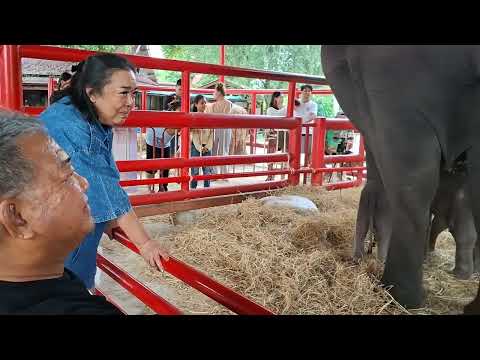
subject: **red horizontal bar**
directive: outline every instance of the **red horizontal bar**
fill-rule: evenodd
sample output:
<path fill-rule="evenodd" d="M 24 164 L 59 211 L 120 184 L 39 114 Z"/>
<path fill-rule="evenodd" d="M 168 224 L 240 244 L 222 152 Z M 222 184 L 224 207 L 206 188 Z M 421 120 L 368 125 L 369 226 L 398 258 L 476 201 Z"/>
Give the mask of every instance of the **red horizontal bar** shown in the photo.
<path fill-rule="evenodd" d="M 97 266 L 124 288 L 140 300 L 158 314 L 167 315 L 182 315 L 182 312 L 174 306 L 154 292 L 140 283 L 128 274 L 116 266 L 108 260 L 99 254 L 97 254 Z"/>
<path fill-rule="evenodd" d="M 189 181 L 190 177 L 168 177 L 166 178 L 142 179 L 134 180 L 122 180 L 119 182 L 120 186 L 127 187 L 132 186 L 162 184 L 175 183 L 179 183 Z"/>
<path fill-rule="evenodd" d="M 357 171 L 361 171 L 366 170 L 366 167 L 339 167 L 337 168 L 323 168 L 313 169 L 314 172 L 332 173 L 335 172 L 345 172 L 350 171 L 354 172 Z"/>
<path fill-rule="evenodd" d="M 185 263 L 184 263 L 172 256 L 170 256 L 168 261 L 162 260 L 163 269 L 180 280 L 196 289 L 212 299 L 238 314 L 243 315 L 274 315 L 271 311 L 241 295 L 216 281 Z M 139 252 L 135 245 L 131 243 L 127 236 L 119 227 L 113 230 L 114 238 L 122 244 L 126 246 L 138 254 Z"/>
<path fill-rule="evenodd" d="M 264 190 L 270 190 L 288 186 L 288 181 L 275 181 L 273 182 L 265 182 L 254 184 L 208 188 L 198 189 L 187 191 L 172 191 L 148 194 L 134 195 L 129 196 L 130 201 L 132 206 L 148 205 L 190 199 L 202 198 L 240 193 L 245 193 Z"/>
<path fill-rule="evenodd" d="M 217 174 L 209 175 L 202 175 L 192 176 L 191 179 L 199 181 L 202 180 L 225 179 L 230 178 L 255 177 L 258 176 L 279 175 L 284 174 L 289 174 L 292 172 L 289 170 L 273 170 L 271 171 L 246 172 L 236 173 Z"/>
<path fill-rule="evenodd" d="M 332 119 L 328 118 L 325 123 L 326 125 L 326 129 L 329 130 L 353 130 L 358 131 L 352 123 L 347 119 L 341 119 L 343 120 L 336 119 Z"/>
<path fill-rule="evenodd" d="M 348 188 L 360 186 L 362 183 L 362 179 L 358 179 L 353 181 L 348 181 L 335 183 L 325 186 L 326 190 L 330 191 L 335 190 Z"/>
<path fill-rule="evenodd" d="M 325 161 L 325 163 L 338 163 L 357 162 L 364 162 L 366 158 L 362 155 L 329 155 L 324 157 Z"/>
<path fill-rule="evenodd" d="M 328 85 L 326 79 L 321 77 L 302 74 L 298 74 L 256 70 L 211 64 L 153 58 L 144 56 L 121 54 L 136 66 L 140 68 L 176 71 L 180 72 L 185 71 L 189 72 L 220 75 L 261 79 L 267 79 L 279 81 L 315 84 L 320 85 Z M 70 61 L 83 61 L 88 55 L 96 54 L 92 51 L 62 48 L 51 46 L 29 45 L 19 45 L 21 57 L 51 60 Z"/>
<path fill-rule="evenodd" d="M 237 95 L 241 94 L 250 95 L 269 95 L 275 92 L 279 92 L 283 94 L 287 94 L 289 90 L 285 89 L 243 89 L 227 88 L 225 90 L 227 95 Z M 159 91 L 172 92 L 176 90 L 175 87 L 149 86 L 138 86 L 138 89 L 144 91 Z M 213 94 L 215 90 L 213 89 L 190 88 L 190 93 L 205 94 Z M 314 89 L 311 94 L 318 95 L 331 95 L 334 93 L 329 89 Z M 298 90 L 297 92 L 299 93 L 302 91 Z"/>
<path fill-rule="evenodd" d="M 37 116 L 42 113 L 45 109 L 45 107 L 39 107 L 25 106 L 23 109 L 23 111 L 27 114 L 34 116 Z"/>
<path fill-rule="evenodd" d="M 123 314 L 128 315 L 111 297 L 104 294 L 103 294 L 101 290 L 97 288 L 95 288 L 95 293 L 96 295 L 105 297 L 108 302 L 109 302 L 122 312 Z"/>
<path fill-rule="evenodd" d="M 163 169 L 169 169 L 187 167 L 196 167 L 209 166 L 226 165 L 247 164 L 273 162 L 286 162 L 289 158 L 288 154 L 271 154 L 267 155 L 242 155 L 220 156 L 211 156 L 195 157 L 187 159 L 181 158 L 152 159 L 142 160 L 132 160 L 118 161 L 116 162 L 119 172 L 126 172 L 141 171 Z"/>
<path fill-rule="evenodd" d="M 223 114 L 201 113 L 189 113 L 146 110 L 136 110 L 131 112 L 124 124 L 120 127 L 154 127 L 181 128 L 185 127 L 202 129 L 225 128 L 259 128 L 292 129 L 297 127 L 301 122 L 301 117 L 279 117 L 260 115 L 239 115 Z"/>

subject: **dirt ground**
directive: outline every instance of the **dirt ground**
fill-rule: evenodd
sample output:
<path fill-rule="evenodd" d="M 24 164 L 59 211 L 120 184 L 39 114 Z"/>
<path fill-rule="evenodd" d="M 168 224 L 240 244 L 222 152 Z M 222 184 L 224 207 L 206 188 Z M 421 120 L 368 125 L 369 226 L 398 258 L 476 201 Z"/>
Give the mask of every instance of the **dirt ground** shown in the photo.
<path fill-rule="evenodd" d="M 337 262 L 324 262 L 330 259 L 325 254 L 332 249 L 316 247 L 313 251 L 295 248 L 286 250 L 281 247 L 290 242 L 295 244 L 292 231 L 279 234 L 278 250 L 278 259 L 269 265 L 260 256 L 270 238 L 252 225 L 250 229 L 235 216 L 248 206 L 255 210 L 259 200 L 249 199 L 247 203 L 196 211 L 196 221 L 192 225 L 174 226 L 169 215 L 151 217 L 142 219 L 150 235 L 170 247 L 172 254 L 239 292 L 280 314 L 452 314 L 462 313 L 462 307 L 474 298 L 478 287 L 478 275 L 465 281 L 455 279 L 450 272 L 454 265 L 455 248 L 453 239 L 448 232 L 442 233 L 437 243 L 437 248 L 424 267 L 424 284 L 427 291 L 426 308 L 406 311 L 381 291 L 369 273 L 368 266 L 352 266 L 345 254 L 351 250 L 348 243 L 353 241 L 353 227 L 360 189 L 356 189 L 321 193 L 309 187 L 299 187 L 281 192 L 308 197 L 316 203 L 326 220 L 330 211 L 340 211 L 349 220 L 343 223 L 341 231 L 346 243 L 339 245 L 344 253 L 333 253 Z M 154 271 L 148 267 L 142 258 L 120 244 L 103 237 L 99 252 L 186 313 L 191 314 L 231 314 L 233 313 L 166 273 Z M 324 288 L 320 276 L 317 283 L 309 284 L 300 278 L 301 274 L 292 275 L 284 281 L 272 281 L 269 289 L 265 284 L 269 277 L 265 274 L 271 268 L 278 280 L 287 278 L 281 271 L 289 272 L 292 261 L 310 261 L 315 255 L 321 267 L 315 271 L 324 272 L 323 265 L 333 264 L 337 267 L 334 276 L 338 284 L 337 288 Z M 153 312 L 100 271 L 97 275 L 97 287 L 110 296 L 129 314 L 153 314 Z M 280 218 L 273 213 L 262 219 L 267 229 L 275 229 Z M 236 232 L 249 232 L 238 237 L 244 236 L 241 246 L 237 246 L 231 236 L 236 224 L 245 228 Z M 300 221 L 307 225 L 310 218 L 303 220 L 292 215 L 290 224 L 288 215 L 282 220 L 285 227 L 297 226 Z M 323 296 L 314 292 L 316 288 L 325 290 Z M 221 234 L 230 230 L 229 237 L 221 238 Z M 340 225 L 331 223 L 333 231 Z M 236 263 L 226 261 L 238 257 Z M 213 254 L 223 259 L 212 259 Z M 216 218 L 226 220 L 219 224 Z M 360 278 L 354 283 L 352 277 Z M 354 296 L 348 294 L 363 292 Z M 243 267 L 242 262 L 249 263 Z"/>

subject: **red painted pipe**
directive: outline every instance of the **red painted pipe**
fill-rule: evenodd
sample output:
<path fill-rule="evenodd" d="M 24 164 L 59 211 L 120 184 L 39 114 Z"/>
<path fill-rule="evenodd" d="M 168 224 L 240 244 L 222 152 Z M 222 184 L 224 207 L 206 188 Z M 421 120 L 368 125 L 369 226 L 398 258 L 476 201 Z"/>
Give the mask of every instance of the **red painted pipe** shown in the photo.
<path fill-rule="evenodd" d="M 356 179 L 358 180 L 341 182 L 331 184 L 326 186 L 326 190 L 330 191 L 335 190 L 349 188 L 353 187 L 357 187 L 361 185 L 362 184 L 362 180 Z"/>
<path fill-rule="evenodd" d="M 262 128 L 291 129 L 298 125 L 295 117 L 279 117 L 259 115 L 241 115 L 223 114 L 201 113 L 190 113 L 157 111 L 142 111 L 136 110 L 131 112 L 125 123 L 120 127 L 156 127 L 181 128 L 185 127 L 201 129 L 226 128 Z"/>
<path fill-rule="evenodd" d="M 242 95 L 240 94 L 249 95 L 269 95 L 275 92 L 279 92 L 283 94 L 288 94 L 288 89 L 241 89 L 230 88 L 226 89 L 226 95 Z M 161 86 L 147 86 L 139 85 L 137 90 L 144 91 L 150 91 L 173 92 L 176 90 L 175 87 Z M 209 89 L 191 88 L 189 92 L 196 94 L 213 94 L 215 90 L 213 89 Z M 331 95 L 334 93 L 329 89 L 313 89 L 312 94 L 317 95 Z"/>
<path fill-rule="evenodd" d="M 188 114 L 190 110 L 190 72 L 186 71 L 182 71 L 182 99 L 184 99 L 181 104 L 181 111 Z M 190 156 L 190 130 L 189 128 L 190 124 L 188 124 L 182 127 L 180 135 L 181 139 L 181 146 L 180 150 L 182 158 L 188 160 Z M 181 176 L 184 178 L 189 176 L 189 170 L 188 166 L 184 165 L 181 169 Z M 184 192 L 189 190 L 189 183 L 185 181 L 181 183 L 181 188 Z M 176 151 L 176 149 L 173 150 Z"/>
<path fill-rule="evenodd" d="M 20 53 L 18 45 L 2 45 L 0 55 L 0 82 L 2 97 L 0 105 L 12 110 L 21 110 L 23 105 L 23 97 L 21 83 L 22 85 L 22 73 Z"/>
<path fill-rule="evenodd" d="M 338 168 L 320 168 L 312 169 L 314 173 L 319 172 L 327 173 L 340 172 L 345 172 L 350 171 L 355 172 L 362 171 L 368 169 L 365 167 L 340 167 Z"/>
<path fill-rule="evenodd" d="M 102 291 L 97 288 L 95 288 L 95 295 L 101 296 L 105 298 L 109 302 L 113 305 L 124 314 L 127 315 L 128 315 L 111 297 L 107 296 L 106 295 L 102 293 Z"/>
<path fill-rule="evenodd" d="M 326 129 L 329 130 L 356 130 L 358 131 L 351 122 L 347 119 L 341 119 L 343 120 L 327 118 L 326 121 Z"/>
<path fill-rule="evenodd" d="M 189 181 L 190 177 L 189 176 L 187 177 L 177 177 L 159 178 L 149 179 L 127 180 L 122 180 L 119 182 L 120 186 L 127 187 L 132 186 L 145 185 L 164 184 L 175 183 L 179 183 L 187 181 Z"/>
<path fill-rule="evenodd" d="M 45 109 L 45 107 L 36 107 L 27 106 L 23 107 L 23 112 L 30 115 L 35 116 L 37 116 L 41 114 Z"/>
<path fill-rule="evenodd" d="M 198 73 L 262 79 L 267 79 L 279 81 L 292 81 L 320 85 L 328 85 L 326 79 L 321 77 L 301 74 L 286 73 L 269 71 L 265 71 L 202 63 L 184 61 L 153 58 L 145 56 L 121 54 L 121 56 L 126 58 L 138 68 L 154 69 L 174 71 L 188 71 L 192 73 Z M 22 57 L 41 59 L 67 61 L 82 61 L 88 56 L 97 53 L 92 51 L 62 48 L 51 46 L 29 45 L 20 45 L 20 53 Z"/>
<path fill-rule="evenodd" d="M 272 182 L 265 182 L 254 184 L 231 186 L 198 189 L 186 191 L 173 191 L 149 194 L 133 195 L 129 196 L 130 201 L 132 206 L 136 206 L 156 204 L 175 201 L 179 201 L 189 199 L 203 198 L 217 196 L 227 195 L 239 193 L 245 193 L 257 191 L 278 189 L 288 185 L 287 181 L 276 181 Z"/>
<path fill-rule="evenodd" d="M 181 158 L 159 159 L 137 160 L 118 161 L 116 162 L 119 172 L 127 172 L 153 170 L 178 168 L 187 167 L 196 167 L 222 165 L 245 164 L 276 162 L 284 162 L 289 160 L 288 154 L 270 154 L 268 155 L 242 155 L 220 156 L 211 156 L 195 157 L 187 159 Z"/>
<path fill-rule="evenodd" d="M 214 280 L 185 263 L 170 255 L 168 262 L 162 259 L 162 265 L 165 271 L 187 284 L 191 286 L 222 305 L 236 313 L 242 315 L 274 315 L 271 311 L 239 294 L 227 287 Z M 138 254 L 139 252 L 135 245 L 131 242 L 123 231 L 119 228 L 113 230 L 114 238 L 121 243 Z"/>
<path fill-rule="evenodd" d="M 326 122 L 325 118 L 317 118 L 313 120 L 316 127 L 313 133 L 312 146 L 312 162 L 311 167 L 317 170 L 325 167 L 325 144 L 326 126 Z M 314 171 L 311 178 L 311 184 L 314 186 L 319 186 L 323 185 L 323 172 L 318 172 Z"/>
<path fill-rule="evenodd" d="M 99 254 L 97 254 L 97 266 L 120 285 L 140 300 L 158 314 L 167 315 L 182 315 L 182 312 L 174 306 L 154 292 L 140 283 L 128 274 L 116 266 L 108 260 Z"/>
<path fill-rule="evenodd" d="M 202 175 L 192 176 L 191 179 L 199 181 L 202 180 L 211 180 L 218 179 L 233 178 L 252 177 L 261 176 L 276 175 L 289 174 L 292 172 L 289 170 L 272 170 L 270 171 L 247 172 L 237 173 L 216 174 L 210 175 Z"/>
<path fill-rule="evenodd" d="M 325 162 L 326 164 L 333 163 L 360 162 L 365 161 L 364 156 L 362 155 L 327 155 L 329 156 L 325 156 Z"/>

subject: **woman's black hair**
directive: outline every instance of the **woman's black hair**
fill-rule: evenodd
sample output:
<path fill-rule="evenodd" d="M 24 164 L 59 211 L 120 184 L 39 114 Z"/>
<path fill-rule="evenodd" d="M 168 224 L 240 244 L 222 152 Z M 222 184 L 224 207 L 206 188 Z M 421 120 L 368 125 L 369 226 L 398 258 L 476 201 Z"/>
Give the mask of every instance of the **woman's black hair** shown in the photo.
<path fill-rule="evenodd" d="M 193 101 L 191 112 L 198 112 L 197 105 L 203 98 L 204 101 L 205 97 L 203 95 L 199 94 L 197 95 L 196 95 Z"/>
<path fill-rule="evenodd" d="M 72 78 L 72 74 L 71 74 L 68 72 L 63 72 L 60 76 L 57 85 L 57 90 L 61 90 L 60 89 L 62 82 L 64 82 L 70 80 Z"/>
<path fill-rule="evenodd" d="M 276 91 L 272 94 L 269 107 L 271 107 L 277 110 L 279 110 L 276 104 L 275 103 L 275 99 L 281 96 L 281 93 L 277 91 Z"/>
<path fill-rule="evenodd" d="M 180 108 L 181 108 L 181 101 L 179 100 L 174 100 L 168 104 L 168 111 L 175 111 Z"/>
<path fill-rule="evenodd" d="M 134 66 L 125 58 L 115 54 L 107 53 L 99 53 L 88 57 L 77 65 L 72 66 L 72 72 L 74 72 L 70 85 L 67 89 L 60 91 L 55 100 L 57 101 L 66 96 L 70 96 L 71 102 L 82 114 L 88 121 L 98 121 L 98 115 L 94 105 L 85 91 L 87 87 L 92 88 L 93 93 L 101 94 L 105 86 L 110 82 L 112 74 L 116 71 L 120 70 L 135 71 Z"/>

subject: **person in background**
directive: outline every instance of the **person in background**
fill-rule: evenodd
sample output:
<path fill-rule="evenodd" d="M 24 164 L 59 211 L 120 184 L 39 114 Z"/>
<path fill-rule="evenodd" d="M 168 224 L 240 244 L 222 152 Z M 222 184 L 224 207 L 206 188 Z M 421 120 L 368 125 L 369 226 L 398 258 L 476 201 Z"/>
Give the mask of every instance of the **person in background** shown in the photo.
<path fill-rule="evenodd" d="M 249 136 L 249 129 L 241 128 L 232 129 L 232 136 L 229 148 L 229 155 L 245 155 L 247 154 L 246 150 L 246 146 L 247 140 Z M 248 111 L 242 107 L 233 103 L 231 109 L 230 114 L 235 115 L 248 115 Z"/>
<path fill-rule="evenodd" d="M 181 79 L 178 79 L 176 83 L 175 92 L 176 93 L 171 94 L 165 98 L 163 108 L 167 110 L 165 111 L 172 111 L 167 109 L 171 108 L 170 107 L 172 102 L 181 100 L 181 94 L 182 90 L 181 83 Z"/>
<path fill-rule="evenodd" d="M 277 151 L 286 151 L 287 145 L 289 140 L 289 136 L 288 131 L 284 130 L 279 130 L 278 132 L 274 129 L 268 129 L 266 136 L 268 142 L 267 149 L 267 153 L 274 153 Z M 287 116 L 287 107 L 283 107 L 283 97 L 281 93 L 275 90 L 272 95 L 269 106 L 267 109 L 266 114 L 268 116 Z M 296 99 L 295 101 L 294 116 L 299 116 L 296 111 L 299 103 Z M 266 181 L 270 181 L 274 179 L 274 176 L 270 175 L 266 179 Z M 268 166 L 268 170 L 273 170 L 273 165 L 271 162 Z"/>
<path fill-rule="evenodd" d="M 8 111 L 0 111 L 0 234 L 0 314 L 42 315 L 79 314 L 102 315 L 122 315 L 120 311 L 103 297 L 90 294 L 82 281 L 72 272 L 64 267 L 65 259 L 93 229 L 95 225 L 91 216 L 86 195 L 89 185 L 86 179 L 76 173 L 71 164 L 71 159 L 46 132 L 40 121 L 36 118 Z"/>
<path fill-rule="evenodd" d="M 301 97 L 299 103 L 296 109 L 297 116 L 301 116 L 304 124 L 311 123 L 315 118 L 317 116 L 318 106 L 311 98 L 313 89 L 311 85 L 305 84 L 301 86 Z M 302 148 L 301 152 L 305 154 L 306 134 L 306 129 L 305 126 L 302 130 Z M 309 144 L 308 153 L 311 154 L 312 145 L 313 131 L 310 127 L 309 136 Z"/>
<path fill-rule="evenodd" d="M 60 76 L 57 83 L 57 88 L 51 96 L 49 100 L 50 103 L 54 103 L 58 98 L 59 94 L 69 86 L 70 86 L 70 82 L 73 75 L 68 72 L 63 72 Z"/>
<path fill-rule="evenodd" d="M 123 124 L 134 106 L 134 98 L 137 87 L 135 78 L 134 67 L 124 58 L 118 55 L 98 53 L 87 58 L 79 64 L 68 88 L 62 90 L 62 97 L 39 115 L 49 134 L 70 157 L 70 161 L 80 175 L 86 178 L 90 184 L 87 193 L 95 227 L 77 248 L 67 258 L 65 266 L 74 273 L 93 291 L 96 268 L 96 258 L 98 245 L 103 233 L 111 234 L 112 228 L 119 226 L 136 246 L 139 250 L 141 255 L 151 267 L 162 268 L 161 258 L 168 259 L 168 253 L 155 241 L 150 238 L 131 206 L 128 195 L 119 185 L 119 172 L 112 155 L 112 142 L 113 138 L 112 127 Z"/>
<path fill-rule="evenodd" d="M 175 129 L 171 128 L 147 128 L 146 135 L 146 159 L 163 158 L 169 158 L 173 156 L 176 150 L 175 147 Z M 168 111 L 179 111 L 181 107 L 180 101 L 174 101 L 169 104 Z M 162 169 L 164 170 L 159 170 L 161 175 L 160 177 L 167 178 L 169 175 L 170 169 Z M 154 178 L 157 170 L 150 171 L 146 171 L 146 178 Z M 159 192 L 168 191 L 168 184 L 159 184 Z M 153 185 L 148 187 L 152 193 L 155 190 Z"/>
<path fill-rule="evenodd" d="M 213 146 L 213 129 L 190 129 L 191 149 L 191 157 L 206 156 L 211 156 L 211 150 Z M 206 106 L 206 101 L 204 95 L 197 95 L 194 99 L 191 112 L 205 112 Z M 212 168 L 207 166 L 202 168 L 203 175 L 208 175 L 213 173 Z M 199 173 L 199 168 L 191 168 L 191 175 L 196 177 Z M 197 189 L 197 180 L 191 180 L 191 189 Z M 204 188 L 210 187 L 210 180 L 203 180 Z"/>
<path fill-rule="evenodd" d="M 72 76 L 69 72 L 63 72 L 60 77 L 58 81 L 57 88 L 57 90 L 63 90 L 70 86 L 70 83 Z"/>
<path fill-rule="evenodd" d="M 230 114 L 233 105 L 231 101 L 225 99 L 225 87 L 223 83 L 220 82 L 216 84 L 215 89 L 214 96 L 215 102 L 209 104 L 208 103 L 204 113 L 213 113 Z M 212 155 L 217 156 L 227 156 L 229 152 L 232 134 L 232 129 L 215 129 L 214 134 L 214 141 L 212 151 Z M 228 168 L 224 165 L 219 167 L 219 173 L 226 173 Z"/>

